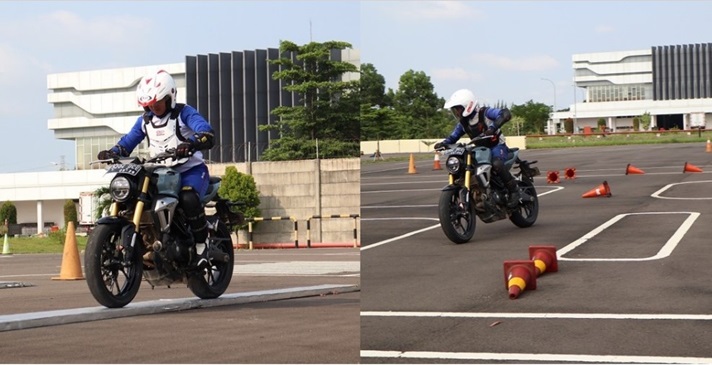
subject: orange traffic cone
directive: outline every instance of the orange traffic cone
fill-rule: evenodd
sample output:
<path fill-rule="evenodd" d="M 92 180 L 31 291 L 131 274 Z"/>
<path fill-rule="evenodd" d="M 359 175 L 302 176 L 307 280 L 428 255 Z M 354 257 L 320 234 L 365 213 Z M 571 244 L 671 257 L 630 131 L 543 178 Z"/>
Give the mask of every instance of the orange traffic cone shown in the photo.
<path fill-rule="evenodd" d="M 702 169 L 686 162 L 684 166 L 684 168 L 683 173 L 688 172 L 702 172 Z"/>
<path fill-rule="evenodd" d="M 712 152 L 712 144 L 709 139 L 708 139 L 706 143 L 706 152 Z"/>
<path fill-rule="evenodd" d="M 539 276 L 545 272 L 558 272 L 558 266 L 556 250 L 556 246 L 541 246 L 533 245 L 529 247 L 529 257 L 534 263 L 537 272 L 537 276 Z"/>
<path fill-rule="evenodd" d="M 438 152 L 435 152 L 434 157 L 433 170 L 442 170 L 442 169 L 440 161 L 440 157 Z"/>
<path fill-rule="evenodd" d="M 547 183 L 558 183 L 560 182 L 559 177 L 559 171 L 548 171 L 547 174 Z"/>
<path fill-rule="evenodd" d="M 416 170 L 414 159 L 414 156 L 411 152 L 410 157 L 408 173 L 410 174 L 414 174 L 417 173 Z"/>
<path fill-rule="evenodd" d="M 82 272 L 75 232 L 74 223 L 70 221 L 68 223 L 65 241 L 64 245 L 63 258 L 61 266 L 60 276 L 50 278 L 53 280 L 80 280 L 84 279 Z"/>
<path fill-rule="evenodd" d="M 504 261 L 504 274 L 506 287 L 509 293 L 509 299 L 516 299 L 524 289 L 536 290 L 536 276 L 534 262 L 530 260 L 513 260 L 513 261 Z"/>
<path fill-rule="evenodd" d="M 566 168 L 564 171 L 564 175 L 565 179 L 575 179 L 576 169 L 572 167 L 570 168 Z"/>
<path fill-rule="evenodd" d="M 644 174 L 644 171 L 635 167 L 630 164 L 628 164 L 626 170 L 626 175 L 633 174 Z"/>
<path fill-rule="evenodd" d="M 611 192 L 610 188 L 606 180 L 602 184 L 595 188 L 582 195 L 583 198 L 587 198 L 603 196 L 609 197 L 612 195 Z"/>

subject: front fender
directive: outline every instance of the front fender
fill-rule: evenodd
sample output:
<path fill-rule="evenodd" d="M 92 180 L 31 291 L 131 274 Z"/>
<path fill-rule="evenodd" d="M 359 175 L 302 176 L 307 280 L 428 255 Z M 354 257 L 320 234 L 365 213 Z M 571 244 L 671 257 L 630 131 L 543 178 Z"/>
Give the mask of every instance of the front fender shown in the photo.
<path fill-rule="evenodd" d="M 105 216 L 106 217 L 101 217 L 98 221 L 97 219 L 96 225 L 118 225 L 122 226 L 129 223 L 128 219 L 127 219 L 123 217 Z"/>
<path fill-rule="evenodd" d="M 440 190 L 442 191 L 457 191 L 463 188 L 461 185 L 455 184 L 449 184 L 447 185 Z"/>

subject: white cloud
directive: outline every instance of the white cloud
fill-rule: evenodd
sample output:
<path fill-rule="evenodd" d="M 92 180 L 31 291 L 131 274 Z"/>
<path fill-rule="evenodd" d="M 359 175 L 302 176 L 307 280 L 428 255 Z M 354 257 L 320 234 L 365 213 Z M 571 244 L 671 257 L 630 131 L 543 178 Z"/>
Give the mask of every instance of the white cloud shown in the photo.
<path fill-rule="evenodd" d="M 491 67 L 511 71 L 537 71 L 553 69 L 559 67 L 559 62 L 551 56 L 541 55 L 527 56 L 515 59 L 510 57 L 491 54 L 476 54 L 472 56 L 475 61 L 483 63 Z"/>

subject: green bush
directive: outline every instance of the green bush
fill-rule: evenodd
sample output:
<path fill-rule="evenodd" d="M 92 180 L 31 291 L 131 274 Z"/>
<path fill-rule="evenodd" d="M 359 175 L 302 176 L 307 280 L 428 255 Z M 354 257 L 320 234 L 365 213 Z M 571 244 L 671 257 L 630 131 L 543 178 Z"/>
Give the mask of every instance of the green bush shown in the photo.
<path fill-rule="evenodd" d="M 240 212 L 244 215 L 245 219 L 249 218 L 260 217 L 261 212 L 258 207 L 260 203 L 259 194 L 254 178 L 250 175 L 239 172 L 234 166 L 228 166 L 225 171 L 218 193 L 220 197 L 232 201 L 238 201 L 246 204 L 242 207 L 233 207 L 233 209 Z M 235 228 L 236 231 L 247 228 L 247 222 Z"/>
<path fill-rule="evenodd" d="M 17 224 L 17 211 L 15 206 L 11 201 L 6 201 L 0 208 L 0 224 L 4 225 L 7 218 L 7 224 Z"/>
<path fill-rule="evenodd" d="M 73 222 L 75 229 L 78 225 L 78 218 L 76 206 L 73 200 L 65 200 L 64 209 L 64 217 L 65 227 L 67 227 L 69 222 Z"/>

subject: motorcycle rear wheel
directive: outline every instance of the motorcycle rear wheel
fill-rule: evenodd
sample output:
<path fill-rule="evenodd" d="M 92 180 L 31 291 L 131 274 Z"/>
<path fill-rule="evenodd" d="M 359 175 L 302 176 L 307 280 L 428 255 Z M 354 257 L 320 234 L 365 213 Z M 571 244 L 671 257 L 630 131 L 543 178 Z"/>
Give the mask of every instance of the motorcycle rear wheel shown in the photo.
<path fill-rule="evenodd" d="M 234 266 L 234 250 L 229 230 L 222 221 L 218 221 L 217 229 L 213 232 L 210 232 L 210 237 L 222 239 L 217 243 L 217 249 L 223 253 L 227 254 L 229 258 L 226 262 L 211 261 L 210 266 L 196 273 L 192 273 L 188 278 L 188 287 L 194 295 L 202 299 L 213 299 L 218 297 L 224 293 L 231 282 Z"/>
<path fill-rule="evenodd" d="M 139 247 L 132 251 L 132 257 L 126 258 L 127 251 L 121 249 L 121 225 L 98 225 L 92 232 L 88 240 L 85 252 L 85 274 L 87 283 L 91 293 L 98 302 L 108 308 L 121 308 L 130 303 L 135 297 L 140 287 L 143 269 Z"/>
<path fill-rule="evenodd" d="M 457 244 L 469 242 L 474 235 L 476 227 L 476 217 L 473 205 L 461 202 L 458 190 L 446 190 L 441 193 L 439 204 L 439 219 L 443 232 L 449 240 Z M 461 205 L 468 205 L 464 210 Z"/>
<path fill-rule="evenodd" d="M 518 227 L 525 228 L 532 226 L 537 221 L 539 207 L 537 194 L 532 182 L 520 181 L 518 183 L 520 191 L 525 193 L 532 197 L 532 201 L 522 203 L 518 207 L 510 216 L 510 221 Z"/>

